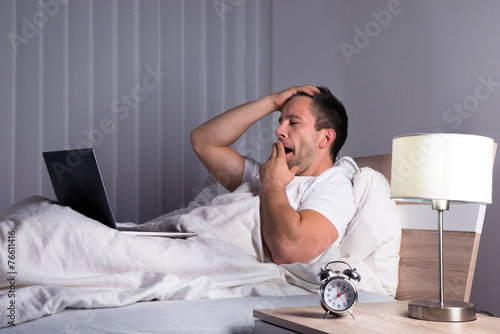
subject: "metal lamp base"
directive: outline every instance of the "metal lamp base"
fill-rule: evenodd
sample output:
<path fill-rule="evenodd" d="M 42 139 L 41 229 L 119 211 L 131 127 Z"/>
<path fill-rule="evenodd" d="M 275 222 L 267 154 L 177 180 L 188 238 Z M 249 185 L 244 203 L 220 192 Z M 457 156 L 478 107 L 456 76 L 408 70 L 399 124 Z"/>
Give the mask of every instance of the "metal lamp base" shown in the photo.
<path fill-rule="evenodd" d="M 408 309 L 409 317 L 423 320 L 449 322 L 462 322 L 475 320 L 476 318 L 475 306 L 470 303 L 445 300 L 442 307 L 439 302 L 428 300 L 415 300 L 409 302 Z"/>

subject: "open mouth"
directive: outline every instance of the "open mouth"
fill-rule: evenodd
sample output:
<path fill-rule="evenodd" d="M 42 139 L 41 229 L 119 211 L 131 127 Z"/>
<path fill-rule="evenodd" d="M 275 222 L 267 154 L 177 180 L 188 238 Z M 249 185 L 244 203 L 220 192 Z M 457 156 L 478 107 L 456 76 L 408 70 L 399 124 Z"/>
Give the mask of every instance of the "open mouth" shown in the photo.
<path fill-rule="evenodd" d="M 285 154 L 291 153 L 294 151 L 292 149 L 285 147 L 284 148 Z"/>

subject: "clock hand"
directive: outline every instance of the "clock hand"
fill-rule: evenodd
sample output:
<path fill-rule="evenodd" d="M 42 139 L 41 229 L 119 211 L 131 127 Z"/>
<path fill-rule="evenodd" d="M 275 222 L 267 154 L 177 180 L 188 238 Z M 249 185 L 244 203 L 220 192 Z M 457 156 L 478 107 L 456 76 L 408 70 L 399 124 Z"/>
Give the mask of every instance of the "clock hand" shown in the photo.
<path fill-rule="evenodd" d="M 346 304 L 343 300 L 340 293 L 338 293 L 338 296 L 344 305 L 346 305 Z"/>
<path fill-rule="evenodd" d="M 344 293 L 344 289 L 346 287 L 343 287 L 343 289 L 339 292 L 337 288 L 337 297 L 339 297 L 343 304 L 346 305 L 344 301 L 343 300 L 341 295 Z"/>

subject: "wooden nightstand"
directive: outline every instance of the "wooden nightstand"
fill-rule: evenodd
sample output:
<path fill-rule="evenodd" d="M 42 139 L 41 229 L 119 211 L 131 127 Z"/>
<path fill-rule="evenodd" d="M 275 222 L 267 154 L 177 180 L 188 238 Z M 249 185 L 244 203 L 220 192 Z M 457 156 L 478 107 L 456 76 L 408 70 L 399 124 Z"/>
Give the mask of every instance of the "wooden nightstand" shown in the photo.
<path fill-rule="evenodd" d="M 349 315 L 337 318 L 328 315 L 323 320 L 324 310 L 319 306 L 285 308 L 254 310 L 253 316 L 261 321 L 256 320 L 255 334 L 266 333 L 335 333 L 418 333 L 467 333 L 500 333 L 500 318 L 490 317 L 478 314 L 475 321 L 455 323 L 445 322 L 435 322 L 413 319 L 408 317 L 408 301 L 396 301 L 398 302 L 359 303 L 353 311 L 355 320 Z"/>

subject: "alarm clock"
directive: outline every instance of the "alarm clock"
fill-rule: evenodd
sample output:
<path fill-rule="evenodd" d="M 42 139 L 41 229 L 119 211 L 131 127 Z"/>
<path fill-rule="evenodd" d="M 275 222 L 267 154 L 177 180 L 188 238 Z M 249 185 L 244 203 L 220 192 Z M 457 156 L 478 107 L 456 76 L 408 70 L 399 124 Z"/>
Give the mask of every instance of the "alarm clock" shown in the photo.
<path fill-rule="evenodd" d="M 351 311 L 356 305 L 358 298 L 358 292 L 356 287 L 353 282 L 354 281 L 360 282 L 361 276 L 347 262 L 341 261 L 330 261 L 323 270 L 323 267 L 318 275 L 318 280 L 322 282 L 319 291 L 320 304 L 326 312 L 323 318 L 328 314 L 335 316 L 343 316 L 349 313 L 354 319 L 354 316 Z M 349 267 L 342 272 L 332 270 L 326 268 L 333 263 L 343 263 Z"/>

